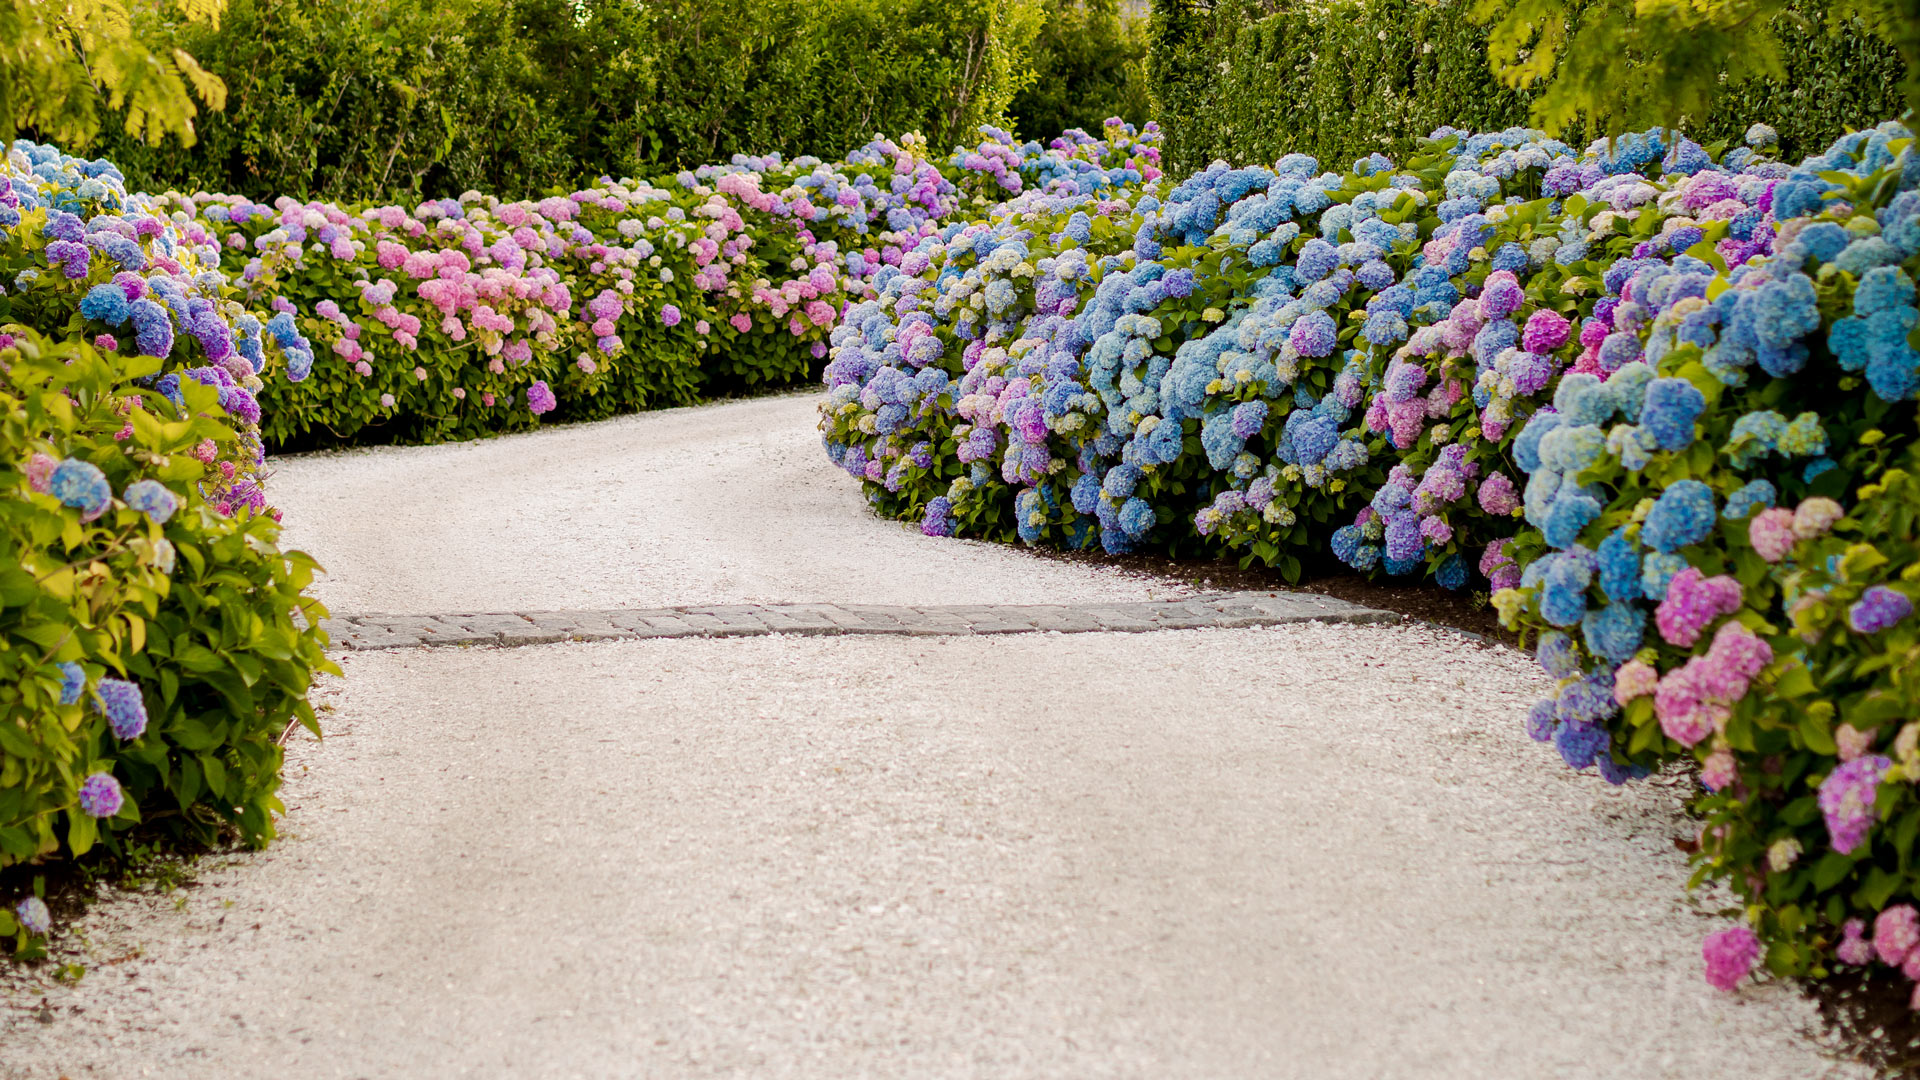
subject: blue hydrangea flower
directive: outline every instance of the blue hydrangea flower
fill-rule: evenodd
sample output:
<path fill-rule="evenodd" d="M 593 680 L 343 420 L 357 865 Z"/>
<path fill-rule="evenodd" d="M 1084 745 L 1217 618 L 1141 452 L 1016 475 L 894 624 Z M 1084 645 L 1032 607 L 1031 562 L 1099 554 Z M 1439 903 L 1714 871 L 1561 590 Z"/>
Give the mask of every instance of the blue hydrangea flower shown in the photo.
<path fill-rule="evenodd" d="M 129 507 L 145 514 L 157 524 L 165 524 L 178 508 L 178 498 L 163 484 L 153 479 L 143 479 L 128 486 L 122 496 Z"/>
<path fill-rule="evenodd" d="M 1688 564 L 1684 557 L 1674 554 L 1656 552 L 1646 555 L 1642 561 L 1641 589 L 1647 599 L 1656 603 L 1664 600 L 1669 585 L 1674 577 L 1687 568 Z"/>
<path fill-rule="evenodd" d="M 1604 539 L 1596 550 L 1602 592 L 1616 605 L 1638 599 L 1642 594 L 1640 556 L 1623 527 L 1613 531 Z"/>
<path fill-rule="evenodd" d="M 1645 615 L 1632 601 L 1621 603 L 1617 602 L 1588 613 L 1583 620 L 1584 641 L 1589 652 L 1595 656 L 1616 664 L 1625 662 L 1640 648 L 1645 628 Z"/>
<path fill-rule="evenodd" d="M 1141 498 L 1128 498 L 1119 513 L 1119 525 L 1130 538 L 1137 540 L 1146 535 L 1156 523 L 1156 517 L 1151 506 Z"/>
<path fill-rule="evenodd" d="M 1591 580 L 1591 573 L 1582 562 L 1563 554 L 1552 559 L 1541 580 L 1540 611 L 1543 619 L 1553 626 L 1572 627 L 1580 623 L 1586 612 L 1586 590 Z"/>
<path fill-rule="evenodd" d="M 61 461 L 51 473 L 49 492 L 65 505 L 81 510 L 83 520 L 90 521 L 104 513 L 111 503 L 112 491 L 106 478 L 99 468 L 84 460 L 68 458 Z"/>
<path fill-rule="evenodd" d="M 1683 449 L 1694 440 L 1694 423 L 1705 408 L 1705 398 L 1701 391 L 1686 379 L 1665 377 L 1653 379 L 1648 385 L 1641 413 L 1641 423 L 1652 435 L 1657 445 L 1663 450 L 1674 451 Z"/>
<path fill-rule="evenodd" d="M 1661 553 L 1673 553 L 1681 548 L 1705 540 L 1717 522 L 1717 508 L 1712 489 L 1698 480 L 1682 480 L 1668 487 L 1656 501 L 1643 526 L 1642 538 L 1648 546 Z"/>
<path fill-rule="evenodd" d="M 87 318 L 97 320 L 116 327 L 124 324 L 129 317 L 130 309 L 124 292 L 119 286 L 109 283 L 93 286 L 80 302 L 80 313 Z"/>
<path fill-rule="evenodd" d="M 86 673 L 79 663 L 71 662 L 62 662 L 58 666 L 61 673 L 62 683 L 60 702 L 63 705 L 71 705 L 79 702 L 86 686 Z"/>
<path fill-rule="evenodd" d="M 1756 479 L 1729 494 L 1722 516 L 1727 520 L 1746 520 L 1755 510 L 1773 507 L 1777 497 L 1777 490 L 1771 482 L 1764 479 Z"/>

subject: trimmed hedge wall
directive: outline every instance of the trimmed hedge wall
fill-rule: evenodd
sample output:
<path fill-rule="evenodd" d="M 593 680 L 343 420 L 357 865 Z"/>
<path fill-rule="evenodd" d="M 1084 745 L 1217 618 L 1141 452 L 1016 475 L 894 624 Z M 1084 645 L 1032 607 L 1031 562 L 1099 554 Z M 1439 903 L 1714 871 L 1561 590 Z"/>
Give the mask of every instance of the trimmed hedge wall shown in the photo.
<path fill-rule="evenodd" d="M 140 27 L 160 45 L 180 44 L 227 83 L 227 108 L 199 118 L 196 146 L 148 145 L 109 124 L 89 153 L 115 161 L 136 190 L 216 190 L 264 199 L 279 195 L 349 201 L 455 196 L 468 189 L 527 195 L 591 185 L 601 176 L 656 176 L 745 153 L 838 157 L 883 131 L 920 131 L 938 148 L 965 141 L 1015 89 L 990 55 L 1003 17 L 1001 0 L 542 0 L 232 0 L 219 26 L 160 23 Z"/>
<path fill-rule="evenodd" d="M 1470 20 L 1467 0 L 1340 0 L 1327 4 L 1280 3 L 1273 0 L 1153 0 L 1148 82 L 1156 96 L 1154 114 L 1165 132 L 1169 175 L 1184 176 L 1219 158 L 1235 164 L 1270 162 L 1287 152 L 1308 152 L 1324 162 L 1347 162 L 1378 150 L 1400 158 L 1440 125 L 1489 132 L 1527 123 L 1530 95 L 1501 87 L 1487 64 L 1486 29 Z M 1795 7 L 1802 26 L 1777 25 L 1787 76 L 1782 82 L 1753 82 L 1724 96 L 1716 113 L 1687 131 L 1700 141 L 1736 140 L 1752 122 L 1767 123 L 1779 131 L 1781 152 L 1790 159 L 1818 151 L 1845 129 L 1866 127 L 1906 109 L 1899 89 L 1905 67 L 1893 47 L 1851 29 L 1829 34 L 1825 4 L 1804 0 Z"/>

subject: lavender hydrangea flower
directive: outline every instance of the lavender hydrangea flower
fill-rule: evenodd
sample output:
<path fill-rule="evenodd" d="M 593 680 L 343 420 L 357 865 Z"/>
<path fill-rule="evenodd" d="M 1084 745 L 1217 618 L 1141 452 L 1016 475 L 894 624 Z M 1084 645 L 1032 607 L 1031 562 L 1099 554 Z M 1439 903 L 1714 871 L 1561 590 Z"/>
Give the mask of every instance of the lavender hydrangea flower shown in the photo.
<path fill-rule="evenodd" d="M 79 787 L 78 799 L 81 810 L 93 818 L 108 818 L 118 813 L 124 804 L 124 796 L 120 784 L 111 774 L 100 772 L 88 776 Z"/>
<path fill-rule="evenodd" d="M 1844 855 L 1853 852 L 1865 838 L 1875 821 L 1875 800 L 1879 785 L 1893 762 L 1881 755 L 1864 755 L 1840 765 L 1820 784 L 1818 802 L 1824 816 L 1834 850 Z"/>
<path fill-rule="evenodd" d="M 137 684 L 128 681 L 103 677 L 96 689 L 110 727 L 118 739 L 127 740 L 139 737 L 147 727 L 148 717 L 142 693 Z"/>
<path fill-rule="evenodd" d="M 85 670 L 76 662 L 62 662 L 58 666 L 61 673 L 62 683 L 60 703 L 65 706 L 78 703 L 85 689 L 86 683 Z"/>
<path fill-rule="evenodd" d="M 557 400 L 548 384 L 543 380 L 537 380 L 528 389 L 526 394 L 530 409 L 536 416 L 554 410 L 557 406 Z"/>
<path fill-rule="evenodd" d="M 20 901 L 15 907 L 16 918 L 22 928 L 35 935 L 44 935 L 51 929 L 52 921 L 50 912 L 44 901 L 38 896 L 29 896 Z"/>

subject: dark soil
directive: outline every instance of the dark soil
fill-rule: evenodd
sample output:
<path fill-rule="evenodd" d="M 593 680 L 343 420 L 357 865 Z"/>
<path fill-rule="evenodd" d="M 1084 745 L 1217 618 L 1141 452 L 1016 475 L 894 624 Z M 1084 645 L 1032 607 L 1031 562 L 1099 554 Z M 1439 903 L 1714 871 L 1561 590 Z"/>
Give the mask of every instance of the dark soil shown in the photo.
<path fill-rule="evenodd" d="M 1887 1079 L 1920 1077 L 1920 1016 L 1909 1006 L 1916 984 L 1892 969 L 1876 965 L 1865 972 L 1850 970 L 1805 984 L 1817 1003 L 1827 1028 L 1823 1039 L 1841 1058 L 1863 1062 Z"/>

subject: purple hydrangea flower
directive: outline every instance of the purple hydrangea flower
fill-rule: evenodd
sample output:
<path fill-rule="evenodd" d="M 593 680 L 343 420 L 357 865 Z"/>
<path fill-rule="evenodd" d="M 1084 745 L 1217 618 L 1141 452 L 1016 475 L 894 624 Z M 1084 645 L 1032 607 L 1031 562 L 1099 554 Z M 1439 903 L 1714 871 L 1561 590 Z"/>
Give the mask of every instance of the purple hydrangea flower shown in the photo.
<path fill-rule="evenodd" d="M 554 410 L 557 406 L 557 400 L 548 384 L 543 380 L 537 380 L 527 389 L 527 397 L 530 409 L 537 416 Z"/>
<path fill-rule="evenodd" d="M 1870 634 L 1887 629 L 1908 617 L 1913 611 L 1912 601 L 1903 594 L 1884 586 L 1874 586 L 1865 591 L 1861 599 L 1851 606 L 1848 613 L 1849 624 L 1857 633 Z"/>

